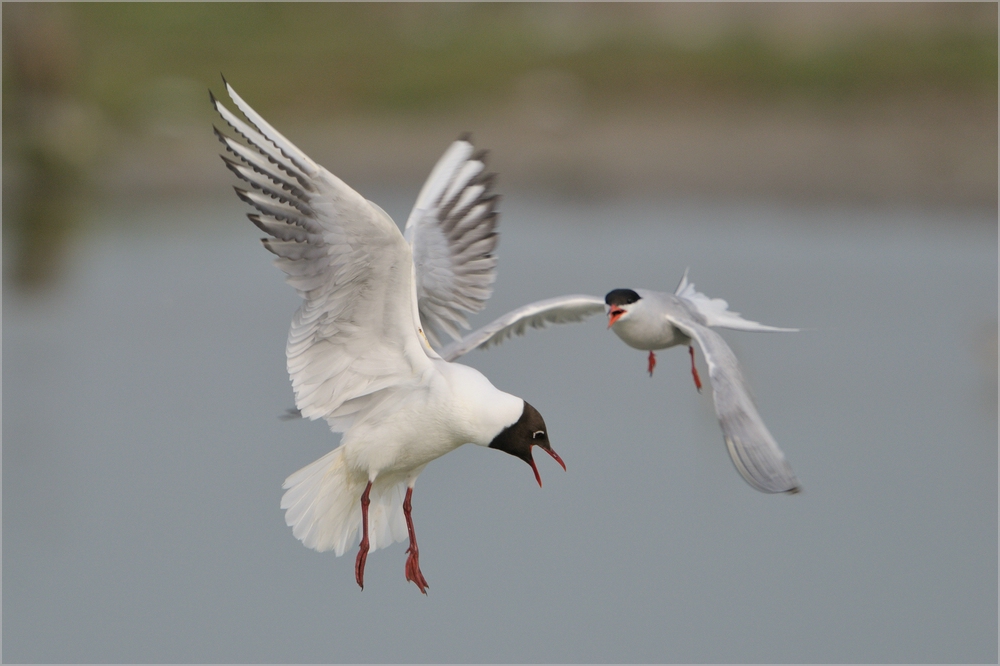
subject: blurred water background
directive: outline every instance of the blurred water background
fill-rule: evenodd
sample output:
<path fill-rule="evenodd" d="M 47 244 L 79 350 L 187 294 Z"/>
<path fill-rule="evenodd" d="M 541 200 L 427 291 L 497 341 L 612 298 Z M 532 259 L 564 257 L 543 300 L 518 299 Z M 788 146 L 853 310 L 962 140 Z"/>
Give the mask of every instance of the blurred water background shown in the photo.
<path fill-rule="evenodd" d="M 3 658 L 13 662 L 594 661 L 627 662 L 997 662 L 997 8 L 995 4 L 3 4 Z M 644 359 L 594 321 L 533 334 L 463 360 L 541 410 L 569 472 L 541 460 L 542 491 L 518 460 L 468 446 L 428 466 L 416 488 L 414 510 L 430 592 L 426 599 L 403 579 L 404 543 L 371 555 L 364 593 L 353 583 L 352 560 L 306 550 L 292 537 L 278 508 L 281 480 L 337 444 L 323 424 L 277 420 L 292 403 L 282 348 L 296 298 L 271 265 L 219 159 L 207 89 L 222 92 L 220 72 L 272 123 L 320 162 L 402 222 L 428 170 L 450 141 L 467 129 L 487 149 L 503 195 L 499 280 L 478 325 L 532 299 L 628 286 L 671 290 L 687 266 L 697 287 L 757 321 L 809 329 L 793 336 L 723 332 L 745 366 L 758 406 L 805 487 L 800 497 L 766 496 L 749 489 L 729 463 L 708 396 L 694 392 L 684 352 L 664 352 L 651 380 Z"/>

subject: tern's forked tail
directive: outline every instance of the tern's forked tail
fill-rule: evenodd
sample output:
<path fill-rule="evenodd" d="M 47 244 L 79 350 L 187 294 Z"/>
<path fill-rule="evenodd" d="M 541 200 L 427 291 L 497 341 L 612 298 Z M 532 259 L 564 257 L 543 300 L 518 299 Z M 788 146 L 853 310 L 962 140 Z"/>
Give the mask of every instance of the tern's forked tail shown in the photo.
<path fill-rule="evenodd" d="M 687 268 L 675 292 L 676 296 L 685 300 L 700 314 L 704 317 L 708 326 L 718 327 L 748 331 L 773 332 L 797 332 L 801 329 L 775 327 L 744 319 L 737 312 L 729 311 L 727 301 L 719 298 L 711 298 L 695 289 L 694 284 L 688 281 L 688 271 Z"/>

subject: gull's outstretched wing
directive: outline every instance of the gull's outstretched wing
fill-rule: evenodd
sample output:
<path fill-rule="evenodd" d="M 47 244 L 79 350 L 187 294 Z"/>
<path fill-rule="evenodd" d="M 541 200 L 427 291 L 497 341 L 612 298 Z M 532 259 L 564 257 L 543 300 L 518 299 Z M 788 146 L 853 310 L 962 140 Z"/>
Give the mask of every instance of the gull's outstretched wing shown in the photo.
<path fill-rule="evenodd" d="M 497 259 L 493 253 L 499 239 L 496 233 L 498 196 L 490 191 L 496 174 L 486 173 L 485 151 L 477 153 L 466 135 L 452 144 L 438 161 L 421 190 L 405 227 L 405 237 L 412 247 L 416 272 L 418 309 L 423 330 L 435 345 L 440 346 L 443 333 L 458 341 L 462 337 L 459 328 L 470 328 L 464 313 L 475 313 L 481 310 L 491 295 L 496 275 Z"/>
<path fill-rule="evenodd" d="M 801 329 L 793 328 L 782 328 L 765 325 L 742 318 L 739 313 L 728 310 L 728 304 L 725 300 L 718 298 L 711 298 L 697 291 L 692 283 L 688 281 L 688 271 L 686 270 L 674 294 L 684 300 L 700 314 L 705 318 L 708 325 L 738 330 L 766 332 L 797 332 Z"/>
<path fill-rule="evenodd" d="M 774 493 L 786 492 L 792 494 L 800 491 L 799 483 L 780 449 L 761 418 L 749 394 L 735 355 L 720 335 L 686 316 L 672 313 L 667 316 L 671 323 L 699 344 L 708 364 L 716 412 L 730 456 L 739 473 L 751 486 L 763 492 Z"/>
<path fill-rule="evenodd" d="M 266 122 L 225 83 L 228 94 L 250 124 L 237 117 L 212 96 L 212 104 L 225 121 L 246 140 L 247 145 L 215 131 L 235 160 L 223 155 L 226 165 L 251 187 L 236 189 L 238 197 L 258 210 L 247 217 L 270 237 L 261 240 L 304 301 L 292 320 L 287 345 L 287 363 L 299 411 L 308 419 L 325 418 L 334 430 L 345 430 L 359 411 L 372 408 L 401 384 L 413 385 L 430 363 L 429 350 L 419 338 L 413 292 L 412 252 L 397 227 L 386 214 L 311 159 Z"/>
<path fill-rule="evenodd" d="M 528 327 L 542 328 L 551 323 L 566 323 L 579 322 L 592 315 L 605 312 L 604 299 L 595 296 L 581 295 L 569 295 L 538 301 L 521 307 L 510 312 L 459 340 L 444 347 L 439 354 L 446 360 L 451 361 L 478 347 L 486 348 L 491 345 L 498 344 L 513 335 L 523 335 Z"/>

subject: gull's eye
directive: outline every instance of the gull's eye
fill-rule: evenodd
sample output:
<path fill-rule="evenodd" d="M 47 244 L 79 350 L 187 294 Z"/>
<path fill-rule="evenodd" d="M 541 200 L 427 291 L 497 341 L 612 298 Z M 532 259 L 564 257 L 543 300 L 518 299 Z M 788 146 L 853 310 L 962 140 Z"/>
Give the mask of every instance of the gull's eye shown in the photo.
<path fill-rule="evenodd" d="M 545 437 L 545 431 L 535 431 L 532 436 L 533 439 L 541 439 Z"/>

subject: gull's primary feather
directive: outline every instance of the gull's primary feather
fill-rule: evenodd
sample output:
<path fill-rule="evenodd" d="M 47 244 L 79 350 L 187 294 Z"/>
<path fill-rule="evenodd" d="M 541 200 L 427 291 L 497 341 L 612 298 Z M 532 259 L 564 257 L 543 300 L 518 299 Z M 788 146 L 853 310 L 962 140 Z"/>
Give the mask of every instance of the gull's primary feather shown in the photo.
<path fill-rule="evenodd" d="M 460 329 L 470 328 L 465 314 L 481 311 L 491 294 L 496 275 L 497 260 L 494 254 L 499 238 L 496 232 L 499 197 L 491 191 L 495 176 L 486 172 L 485 152 L 476 153 L 467 135 L 452 144 L 435 166 L 420 192 L 406 224 L 405 235 L 412 248 L 417 282 L 417 303 L 423 330 L 433 344 L 440 347 L 443 334 L 457 340 L 461 338 Z"/>

